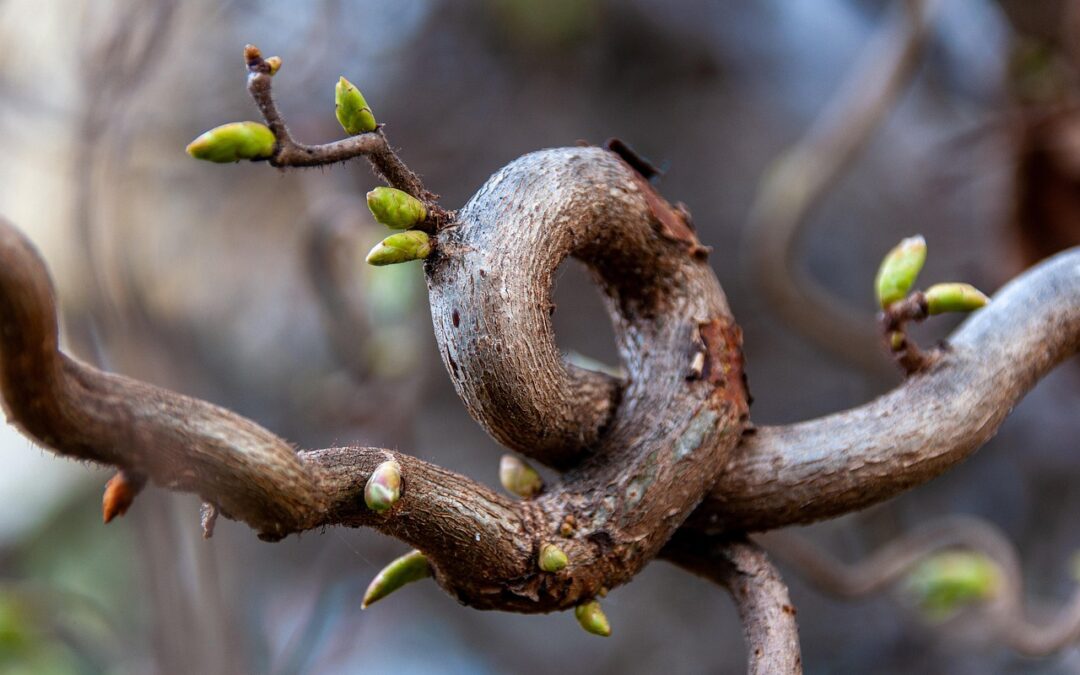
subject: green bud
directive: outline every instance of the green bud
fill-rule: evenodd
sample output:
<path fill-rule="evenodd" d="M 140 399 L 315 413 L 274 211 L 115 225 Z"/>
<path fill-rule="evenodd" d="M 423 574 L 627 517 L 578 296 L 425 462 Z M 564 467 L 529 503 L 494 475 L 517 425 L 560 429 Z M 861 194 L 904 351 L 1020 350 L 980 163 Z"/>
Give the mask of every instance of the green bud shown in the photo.
<path fill-rule="evenodd" d="M 553 544 L 547 543 L 541 547 L 538 563 L 540 569 L 546 572 L 558 572 L 565 568 L 568 564 L 568 558 L 565 552 Z"/>
<path fill-rule="evenodd" d="M 575 609 L 575 616 L 583 629 L 590 633 L 597 635 L 606 637 L 611 635 L 611 630 L 608 621 L 599 604 L 596 600 L 591 600 L 579 605 Z"/>
<path fill-rule="evenodd" d="M 990 300 L 987 296 L 970 284 L 962 283 L 944 283 L 931 286 L 925 293 L 928 311 L 929 315 L 934 315 L 949 312 L 970 312 L 985 306 Z"/>
<path fill-rule="evenodd" d="M 1000 571 L 996 563 L 983 554 L 965 551 L 949 551 L 929 557 L 912 572 L 907 581 L 907 589 L 915 598 L 924 611 L 933 618 L 942 618 L 954 612 L 964 605 L 993 598 L 1000 589 L 1002 580 Z"/>
<path fill-rule="evenodd" d="M 368 264 L 378 266 L 394 264 L 427 258 L 431 251 L 430 239 L 426 233 L 414 230 L 389 235 L 373 248 L 368 254 L 366 260 Z"/>
<path fill-rule="evenodd" d="M 394 460 L 381 463 L 373 472 L 366 483 L 364 497 L 366 505 L 373 511 L 382 512 L 389 510 L 399 499 L 401 492 L 401 472 L 400 465 Z"/>
<path fill-rule="evenodd" d="M 367 193 L 367 204 L 376 221 L 394 229 L 408 229 L 424 221 L 428 215 L 422 202 L 403 191 L 387 187 L 378 187 Z"/>
<path fill-rule="evenodd" d="M 913 285 L 925 262 L 927 249 L 925 241 L 920 234 L 903 240 L 886 255 L 881 264 L 875 282 L 875 288 L 878 302 L 883 309 L 906 296 Z"/>
<path fill-rule="evenodd" d="M 362 603 L 362 610 L 405 585 L 432 576 L 431 567 L 426 557 L 420 551 L 413 551 L 396 559 L 379 572 L 367 588 Z"/>
<path fill-rule="evenodd" d="M 203 133 L 189 144 L 185 151 L 194 158 L 219 163 L 236 162 L 242 160 L 267 159 L 273 155 L 276 140 L 271 130 L 266 126 L 256 122 L 247 121 L 225 124 Z"/>
<path fill-rule="evenodd" d="M 506 491 L 524 499 L 530 499 L 540 493 L 543 488 L 543 480 L 539 473 L 527 463 L 511 454 L 505 454 L 500 458 L 499 473 L 499 480 Z"/>
<path fill-rule="evenodd" d="M 265 63 L 266 63 L 269 69 L 269 74 L 272 76 L 276 74 L 280 68 L 282 64 L 282 59 L 278 56 L 272 56 L 265 59 Z"/>
<path fill-rule="evenodd" d="M 361 92 L 350 82 L 341 76 L 335 88 L 336 115 L 340 124 L 348 134 L 353 135 L 373 131 L 377 125 L 372 112 Z"/>

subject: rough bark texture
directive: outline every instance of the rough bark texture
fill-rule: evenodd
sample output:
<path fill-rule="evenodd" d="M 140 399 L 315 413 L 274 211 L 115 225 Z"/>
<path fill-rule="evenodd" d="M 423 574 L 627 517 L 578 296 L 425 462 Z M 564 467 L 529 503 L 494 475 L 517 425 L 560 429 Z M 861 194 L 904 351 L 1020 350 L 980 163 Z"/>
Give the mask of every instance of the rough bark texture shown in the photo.
<path fill-rule="evenodd" d="M 558 575 L 530 574 L 510 591 L 581 599 L 629 579 L 658 551 L 705 494 L 739 438 L 748 413 L 741 364 L 741 338 L 718 283 L 684 217 L 664 201 L 641 176 L 615 154 L 599 148 L 569 148 L 527 154 L 493 176 L 459 214 L 457 223 L 441 232 L 437 252 L 426 264 L 435 332 L 447 370 L 468 410 L 502 444 L 567 471 L 563 482 L 528 505 L 542 521 L 534 525 L 537 550 L 545 539 L 556 539 L 569 556 L 570 566 Z M 607 378 L 567 366 L 558 353 L 550 321 L 552 280 L 556 268 L 570 254 L 582 260 L 593 273 L 605 294 L 629 380 L 618 396 Z M 576 525 L 570 537 L 559 537 L 560 525 L 569 519 Z M 704 365 L 699 372 L 691 372 L 695 357 Z"/>
<path fill-rule="evenodd" d="M 422 550 L 431 560 L 438 582 L 464 603 L 481 608 L 536 612 L 566 608 L 627 580 L 659 553 L 700 571 L 732 535 L 832 517 L 887 499 L 950 468 L 987 440 L 1015 404 L 1045 373 L 1080 347 L 1080 250 L 1067 251 L 1018 278 L 960 328 L 933 363 L 894 391 L 860 408 L 800 424 L 743 432 L 746 393 L 741 371 L 740 334 L 683 211 L 672 208 L 617 154 L 596 148 L 547 150 L 521 158 L 492 177 L 454 221 L 439 229 L 434 256 L 426 263 L 435 329 L 448 370 L 469 411 L 503 444 L 565 470 L 562 482 L 531 502 L 514 502 L 462 476 L 386 449 L 353 447 L 300 452 L 256 424 L 219 407 L 86 366 L 59 352 L 53 292 L 42 260 L 19 232 L 0 220 L 0 386 L 9 421 L 60 454 L 112 465 L 167 487 L 196 493 L 224 515 L 248 523 L 266 539 L 333 524 L 375 527 Z M 586 262 L 604 291 L 628 376 L 625 383 L 567 366 L 558 355 L 549 324 L 552 273 L 568 254 Z M 782 587 L 751 549 L 731 559 L 749 585 L 732 584 L 751 630 L 762 616 L 784 635 L 788 626 L 770 610 Z M 403 467 L 403 496 L 393 509 L 378 515 L 363 506 L 363 486 L 374 467 L 390 457 Z M 539 572 L 535 557 L 544 542 L 554 542 L 568 554 L 571 563 L 559 573 Z"/>
<path fill-rule="evenodd" d="M 803 672 L 795 608 L 790 601 L 788 590 L 779 573 L 766 554 L 757 544 L 744 540 L 723 540 L 685 531 L 674 536 L 665 553 L 666 557 L 686 570 L 724 586 L 731 594 L 743 625 L 748 657 L 748 672 L 754 675 L 797 675 Z"/>

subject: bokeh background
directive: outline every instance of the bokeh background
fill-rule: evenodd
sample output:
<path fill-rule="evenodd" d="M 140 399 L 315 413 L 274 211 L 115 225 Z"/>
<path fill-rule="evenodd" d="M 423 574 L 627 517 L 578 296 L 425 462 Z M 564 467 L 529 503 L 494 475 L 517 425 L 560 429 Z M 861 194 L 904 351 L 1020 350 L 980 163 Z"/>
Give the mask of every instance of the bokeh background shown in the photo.
<path fill-rule="evenodd" d="M 361 198 L 376 182 L 364 162 L 283 174 L 262 164 L 211 165 L 190 160 L 182 147 L 201 131 L 224 122 L 258 117 L 245 91 L 241 47 L 250 41 L 285 61 L 274 82 L 278 101 L 298 139 L 318 143 L 342 136 L 333 114 L 333 84 L 342 73 L 360 86 L 403 157 L 455 209 L 495 170 L 529 150 L 620 137 L 664 169 L 662 192 L 687 204 L 744 331 L 756 423 L 792 422 L 859 404 L 899 382 L 886 357 L 867 344 L 873 324 L 872 276 L 883 253 L 900 238 L 919 231 L 930 241 L 925 280 L 967 280 L 990 292 L 1043 255 L 1080 242 L 1080 117 L 1075 110 L 1080 32 L 1072 2 L 953 0 L 934 3 L 909 76 L 793 233 L 783 236 L 785 256 L 762 254 L 759 194 L 772 166 L 842 99 L 851 70 L 886 79 L 888 64 L 874 44 L 896 24 L 903 0 L 724 1 L 682 0 L 263 1 L 247 0 L 0 0 L 0 211 L 31 235 L 50 264 L 62 302 L 67 348 L 88 362 L 231 407 L 307 448 L 352 442 L 395 447 L 496 485 L 499 448 L 466 416 L 438 362 L 418 264 L 373 271 L 361 259 L 381 236 Z M 583 633 L 570 615 L 522 616 L 465 610 L 431 583 L 413 585 L 361 614 L 360 597 L 369 579 L 405 546 L 371 532 L 333 529 L 266 545 L 236 523 L 221 522 L 212 541 L 201 540 L 197 499 L 149 488 L 126 517 L 106 527 L 100 521 L 101 470 L 54 458 L 4 426 L 0 430 L 0 673 L 338 673 L 741 672 L 745 664 L 739 624 L 726 593 L 658 562 L 604 602 L 615 635 L 604 641 Z M 1067 562 L 1080 545 L 1079 370 L 1074 358 L 1037 386 L 987 447 L 950 474 L 879 507 L 799 532 L 849 561 L 921 523 L 952 512 L 980 515 L 1001 526 L 1020 548 L 1031 600 L 1053 609 L 1074 589 Z M 851 603 L 825 598 L 785 567 L 799 615 L 805 662 L 810 673 L 1080 673 L 1077 649 L 1046 659 L 1021 659 L 987 637 L 925 622 L 899 592 Z M 566 351 L 605 363 L 616 363 L 609 322 L 583 271 L 567 262 L 556 290 L 558 336 Z M 819 323 L 791 321 L 763 287 L 797 271 L 828 291 L 830 310 L 851 318 L 851 333 L 823 335 Z M 943 318 L 916 330 L 927 343 L 943 337 L 955 323 Z M 826 165 L 819 157 L 803 168 L 812 177 Z"/>

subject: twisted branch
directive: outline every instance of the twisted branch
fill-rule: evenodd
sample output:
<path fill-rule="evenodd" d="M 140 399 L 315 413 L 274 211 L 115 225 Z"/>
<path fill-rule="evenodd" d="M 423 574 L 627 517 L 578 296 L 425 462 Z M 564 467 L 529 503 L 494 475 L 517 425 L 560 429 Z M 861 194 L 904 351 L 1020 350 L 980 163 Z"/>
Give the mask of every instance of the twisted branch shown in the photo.
<path fill-rule="evenodd" d="M 44 265 L 29 243 L 11 226 L 0 223 L 0 386 L 9 420 L 55 452 L 147 475 L 157 484 L 198 494 L 225 516 L 245 521 L 267 539 L 330 524 L 374 527 L 422 550 L 430 559 L 438 582 L 467 605 L 528 612 L 565 608 L 630 578 L 662 549 L 707 491 L 708 497 L 662 554 L 680 561 L 688 540 L 703 555 L 713 548 L 706 534 L 724 535 L 831 517 L 889 498 L 948 469 L 987 440 L 1017 401 L 1049 370 L 1080 347 L 1080 249 L 1062 254 L 1021 276 L 957 331 L 937 361 L 896 390 L 860 408 L 798 425 L 761 428 L 740 437 L 745 409 L 738 332 L 688 221 L 614 154 L 597 148 L 572 148 L 529 154 L 495 175 L 439 236 L 439 246 L 426 263 L 435 329 L 445 363 L 468 409 L 497 439 L 525 453 L 567 470 L 564 482 L 531 502 L 515 503 L 457 474 L 386 449 L 354 447 L 295 452 L 285 441 L 240 416 L 204 402 L 91 368 L 59 353 L 52 289 Z M 567 254 L 589 263 L 605 294 L 628 375 L 625 383 L 562 363 L 554 344 L 549 320 L 551 275 Z M 361 498 L 364 484 L 376 466 L 390 458 L 402 465 L 404 495 L 392 510 L 379 514 L 366 509 Z M 557 574 L 537 570 L 538 547 L 554 539 L 572 562 Z M 559 534 L 569 515 L 577 525 L 567 536 Z"/>

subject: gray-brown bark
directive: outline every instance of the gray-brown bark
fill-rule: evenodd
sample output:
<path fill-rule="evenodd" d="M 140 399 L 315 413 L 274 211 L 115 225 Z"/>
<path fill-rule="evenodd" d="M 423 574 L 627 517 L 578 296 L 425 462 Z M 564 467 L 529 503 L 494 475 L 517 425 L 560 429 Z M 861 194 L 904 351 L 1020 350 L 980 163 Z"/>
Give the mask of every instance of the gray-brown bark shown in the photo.
<path fill-rule="evenodd" d="M 795 608 L 791 603 L 786 585 L 767 555 L 757 544 L 743 539 L 728 540 L 683 530 L 673 538 L 665 552 L 665 557 L 686 570 L 724 586 L 731 594 L 743 625 L 748 657 L 748 672 L 754 675 L 797 675 L 803 672 Z"/>
<path fill-rule="evenodd" d="M 615 154 L 592 147 L 534 152 L 495 175 L 451 224 L 438 232 L 436 254 L 426 263 L 436 334 L 449 371 L 470 413 L 506 445 L 566 470 L 563 482 L 532 502 L 513 502 L 464 477 L 409 457 L 376 448 L 337 448 L 297 453 L 279 437 L 226 410 L 78 363 L 57 351 L 56 307 L 44 265 L 30 244 L 10 225 L 0 224 L 0 383 L 8 419 L 55 452 L 146 474 L 158 485 L 197 493 L 227 516 L 246 522 L 268 539 L 331 524 L 372 526 L 408 542 L 430 556 L 439 583 L 468 605 L 518 611 L 562 609 L 631 577 L 684 525 L 679 541 L 713 541 L 705 535 L 774 528 L 838 515 L 868 506 L 942 473 L 987 440 L 1020 397 L 1045 373 L 1080 347 L 1080 250 L 1063 254 L 1014 281 L 960 329 L 933 366 L 873 403 L 818 420 L 740 435 L 745 408 L 738 331 L 687 221 Z M 576 255 L 589 264 L 607 296 L 629 378 L 625 384 L 566 366 L 558 356 L 548 319 L 551 274 L 566 255 Z M 377 515 L 362 504 L 363 486 L 375 465 L 392 456 L 403 466 L 404 492 L 395 509 Z M 567 551 L 572 564 L 557 574 L 538 572 L 536 550 L 549 539 Z M 576 525 L 568 538 L 556 534 L 569 515 Z"/>

